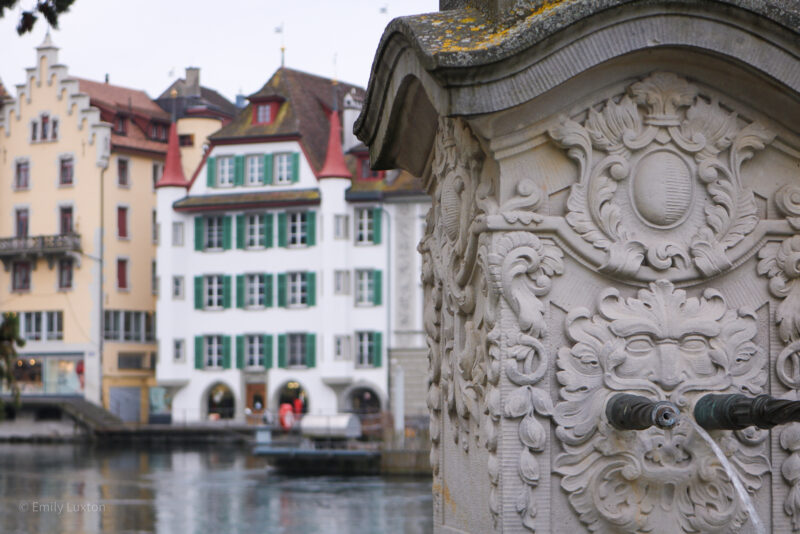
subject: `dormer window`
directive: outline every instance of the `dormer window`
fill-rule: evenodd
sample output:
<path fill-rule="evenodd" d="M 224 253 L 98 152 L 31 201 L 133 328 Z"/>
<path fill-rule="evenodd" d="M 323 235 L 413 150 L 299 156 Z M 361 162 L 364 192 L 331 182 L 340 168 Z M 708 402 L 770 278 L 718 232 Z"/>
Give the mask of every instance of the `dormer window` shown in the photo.
<path fill-rule="evenodd" d="M 376 179 L 381 177 L 381 172 L 371 169 L 369 162 L 369 158 L 359 158 L 360 168 L 360 178 L 365 179 Z"/>
<path fill-rule="evenodd" d="M 126 121 L 125 117 L 121 116 L 117 116 L 115 120 L 114 129 L 114 133 L 122 135 L 126 135 Z"/>
<path fill-rule="evenodd" d="M 271 103 L 261 103 L 255 105 L 255 124 L 268 124 L 272 122 L 272 109 L 275 104 Z"/>

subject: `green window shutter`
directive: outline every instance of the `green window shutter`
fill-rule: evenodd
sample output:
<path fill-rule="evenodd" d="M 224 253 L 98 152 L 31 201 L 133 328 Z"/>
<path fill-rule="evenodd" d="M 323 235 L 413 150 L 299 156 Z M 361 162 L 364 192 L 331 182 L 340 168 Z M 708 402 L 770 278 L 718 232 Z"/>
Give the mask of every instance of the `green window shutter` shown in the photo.
<path fill-rule="evenodd" d="M 230 336 L 222 336 L 223 340 L 223 369 L 231 369 L 231 340 Z"/>
<path fill-rule="evenodd" d="M 195 369 L 204 369 L 204 338 L 201 336 L 195 336 L 194 340 L 195 346 Z"/>
<path fill-rule="evenodd" d="M 382 212 L 381 208 L 373 208 L 372 212 L 373 222 L 373 244 L 380 244 L 382 236 L 381 234 L 382 230 Z"/>
<path fill-rule="evenodd" d="M 309 211 L 306 213 L 307 221 L 307 231 L 306 242 L 308 246 L 312 246 L 316 244 L 316 213 L 313 211 Z"/>
<path fill-rule="evenodd" d="M 316 306 L 316 272 L 307 272 L 306 275 L 307 304 L 309 306 Z"/>
<path fill-rule="evenodd" d="M 299 165 L 300 157 L 299 159 L 300 154 L 297 152 L 292 153 L 292 183 L 297 183 L 299 180 Z"/>
<path fill-rule="evenodd" d="M 273 275 L 268 273 L 264 273 L 265 285 L 265 307 L 272 307 L 273 303 Z"/>
<path fill-rule="evenodd" d="M 231 216 L 223 216 L 223 250 L 228 250 L 231 248 L 232 240 L 232 223 Z"/>
<path fill-rule="evenodd" d="M 373 286 L 373 303 L 376 307 L 382 304 L 382 272 L 379 270 L 372 270 Z"/>
<path fill-rule="evenodd" d="M 287 215 L 284 211 L 278 214 L 278 245 L 281 247 L 287 247 L 288 242 L 287 235 Z"/>
<path fill-rule="evenodd" d="M 309 369 L 315 367 L 316 363 L 316 334 L 306 334 L 306 365 Z"/>
<path fill-rule="evenodd" d="M 264 357 L 264 368 L 268 369 L 273 366 L 273 335 L 263 335 Z"/>
<path fill-rule="evenodd" d="M 238 335 L 240 336 L 236 336 L 236 367 L 239 369 L 243 369 L 245 360 L 245 348 L 244 344 L 245 340 L 244 336 Z"/>
<path fill-rule="evenodd" d="M 265 229 L 264 227 L 265 237 L 265 247 L 269 248 L 274 246 L 273 236 L 274 232 L 274 213 L 266 213 L 264 217 L 264 221 Z"/>
<path fill-rule="evenodd" d="M 242 214 L 236 216 L 236 249 L 245 249 L 245 216 Z"/>
<path fill-rule="evenodd" d="M 244 185 L 244 156 L 238 155 L 234 157 L 234 186 L 239 186 Z"/>
<path fill-rule="evenodd" d="M 194 307 L 199 310 L 203 308 L 204 299 L 203 288 L 203 276 L 194 276 Z"/>
<path fill-rule="evenodd" d="M 278 337 L 278 367 L 283 368 L 287 368 L 287 340 L 285 334 L 279 334 Z"/>
<path fill-rule="evenodd" d="M 197 216 L 194 220 L 194 236 L 195 250 L 200 251 L 204 250 L 204 222 L 203 217 Z"/>
<path fill-rule="evenodd" d="M 236 275 L 236 308 L 244 308 L 245 304 L 245 275 Z"/>
<path fill-rule="evenodd" d="M 266 154 L 264 157 L 264 183 L 270 185 L 273 183 L 273 154 Z"/>
<path fill-rule="evenodd" d="M 225 275 L 227 276 L 223 276 L 223 308 L 227 309 L 231 307 L 231 276 Z"/>
<path fill-rule="evenodd" d="M 216 158 L 211 157 L 207 159 L 207 187 L 216 187 Z"/>
<path fill-rule="evenodd" d="M 284 273 L 280 273 L 278 276 L 278 307 L 287 307 L 287 275 Z"/>
<path fill-rule="evenodd" d="M 373 363 L 374 367 L 381 367 L 382 363 L 382 333 L 376 331 L 373 335 Z"/>

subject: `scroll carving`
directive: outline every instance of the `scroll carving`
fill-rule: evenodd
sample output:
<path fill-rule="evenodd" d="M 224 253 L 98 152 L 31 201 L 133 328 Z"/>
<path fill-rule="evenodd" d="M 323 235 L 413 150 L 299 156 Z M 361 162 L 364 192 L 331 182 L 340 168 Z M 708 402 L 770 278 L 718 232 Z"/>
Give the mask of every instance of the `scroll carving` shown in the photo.
<path fill-rule="evenodd" d="M 635 532 L 690 532 L 718 533 L 738 531 L 747 518 L 731 482 L 717 459 L 684 417 L 670 432 L 653 427 L 642 431 L 618 431 L 609 425 L 603 413 L 607 399 L 617 392 L 637 393 L 658 400 L 669 400 L 688 413 L 699 396 L 710 391 L 759 394 L 766 383 L 765 355 L 753 341 L 758 327 L 752 313 L 729 309 L 721 293 L 708 288 L 700 298 L 690 297 L 663 279 L 638 292 L 637 297 L 623 298 L 615 287 L 604 290 L 599 297 L 597 314 L 583 308 L 571 310 L 566 319 L 568 337 L 573 344 L 560 348 L 557 361 L 561 400 L 555 407 L 556 432 L 566 451 L 557 457 L 554 468 L 562 477 L 561 486 L 569 494 L 569 502 L 591 531 L 600 533 Z M 747 489 L 753 493 L 762 485 L 762 476 L 770 467 L 761 449 L 764 436 L 745 432 L 735 433 L 719 431 L 715 437 L 739 473 Z"/>
<path fill-rule="evenodd" d="M 567 205 L 567 223 L 586 241 L 606 253 L 606 260 L 600 269 L 611 274 L 634 275 L 644 264 L 657 271 L 695 267 L 705 276 L 717 275 L 733 266 L 725 251 L 741 241 L 759 223 L 753 192 L 743 186 L 741 171 L 743 163 L 773 140 L 775 135 L 757 122 L 749 123 L 721 106 L 717 101 L 700 96 L 698 88 L 672 73 L 655 73 L 647 78 L 630 86 L 626 94 L 617 100 L 609 99 L 600 110 L 591 108 L 582 124 L 566 117 L 548 133 L 579 165 L 579 181 L 572 186 Z"/>

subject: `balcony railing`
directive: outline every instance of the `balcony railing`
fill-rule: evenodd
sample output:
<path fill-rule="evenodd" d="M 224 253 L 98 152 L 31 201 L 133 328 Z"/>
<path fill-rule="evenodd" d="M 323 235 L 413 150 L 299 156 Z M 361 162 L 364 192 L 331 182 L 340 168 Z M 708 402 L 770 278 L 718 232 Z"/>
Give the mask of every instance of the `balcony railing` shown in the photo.
<path fill-rule="evenodd" d="M 81 252 L 81 235 L 76 233 L 21 237 L 0 238 L 0 258 L 5 264 L 8 260 L 41 257 L 53 257 L 73 252 Z"/>

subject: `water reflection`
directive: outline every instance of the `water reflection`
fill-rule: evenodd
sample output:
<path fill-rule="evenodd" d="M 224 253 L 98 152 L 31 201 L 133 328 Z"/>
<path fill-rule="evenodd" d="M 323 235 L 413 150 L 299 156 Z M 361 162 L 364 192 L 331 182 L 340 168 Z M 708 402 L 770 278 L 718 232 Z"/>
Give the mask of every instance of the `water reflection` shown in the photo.
<path fill-rule="evenodd" d="M 76 533 L 135 532 L 204 534 L 210 532 L 260 532 L 302 534 L 396 533 L 424 533 L 432 531 L 430 480 L 426 479 L 343 478 L 339 477 L 287 478 L 269 471 L 262 459 L 250 456 L 246 451 L 230 448 L 179 450 L 95 449 L 74 445 L 0 445 L 0 533 Z"/>

